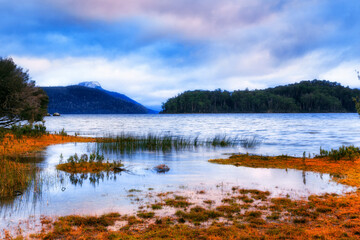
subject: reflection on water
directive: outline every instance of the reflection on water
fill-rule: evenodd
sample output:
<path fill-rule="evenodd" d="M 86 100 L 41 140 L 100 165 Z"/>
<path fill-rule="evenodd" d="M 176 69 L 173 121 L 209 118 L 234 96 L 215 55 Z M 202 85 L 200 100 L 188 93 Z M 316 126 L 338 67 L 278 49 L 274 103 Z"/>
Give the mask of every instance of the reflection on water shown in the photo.
<path fill-rule="evenodd" d="M 252 168 L 213 164 L 206 161 L 211 158 L 226 157 L 223 153 L 238 151 L 234 148 L 223 149 L 209 148 L 200 148 L 184 151 L 159 152 L 155 151 L 142 151 L 131 154 L 122 154 L 115 151 L 104 153 L 105 159 L 114 160 L 121 160 L 127 171 L 92 174 L 71 174 L 57 171 L 54 166 L 59 163 L 61 154 L 65 159 L 75 153 L 80 154 L 93 152 L 96 147 L 96 143 L 71 143 L 48 147 L 43 156 L 45 160 L 37 164 L 42 170 L 36 187 L 34 185 L 28 188 L 28 194 L 18 197 L 10 204 L 2 205 L 0 211 L 2 220 L 0 225 L 0 229 L 11 225 L 10 219 L 14 221 L 22 219 L 27 219 L 31 216 L 38 217 L 42 215 L 56 216 L 74 214 L 100 214 L 111 211 L 119 211 L 123 213 L 134 213 L 142 202 L 141 200 L 135 201 L 129 195 L 129 189 L 135 189 L 144 193 L 153 188 L 155 192 L 162 192 L 175 191 L 182 189 L 202 190 L 215 196 L 221 196 L 223 187 L 231 188 L 232 186 L 271 191 L 273 196 L 288 195 L 295 198 L 307 197 L 311 194 L 336 193 L 353 190 L 331 181 L 331 177 L 327 174 L 321 174 L 310 172 L 293 170 Z M 170 167 L 170 171 L 164 174 L 157 173 L 153 168 L 160 164 L 165 164 Z"/>
<path fill-rule="evenodd" d="M 77 186 L 77 185 L 81 186 L 87 181 L 94 187 L 99 186 L 100 182 L 109 181 L 116 181 L 117 179 L 117 175 L 121 175 L 121 172 L 114 172 L 88 173 L 76 174 L 66 173 L 62 173 L 60 172 L 61 183 L 64 184 L 65 180 L 63 179 L 68 179 L 72 185 Z M 62 189 L 66 189 L 63 186 Z"/>

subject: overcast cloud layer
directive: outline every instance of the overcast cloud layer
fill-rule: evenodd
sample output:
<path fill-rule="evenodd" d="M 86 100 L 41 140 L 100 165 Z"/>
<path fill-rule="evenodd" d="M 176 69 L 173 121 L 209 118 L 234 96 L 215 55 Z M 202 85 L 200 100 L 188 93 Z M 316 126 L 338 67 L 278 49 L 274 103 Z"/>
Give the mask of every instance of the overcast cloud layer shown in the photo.
<path fill-rule="evenodd" d="M 228 90 L 264 88 L 318 78 L 335 81 L 349 87 L 360 87 L 360 82 L 355 71 L 360 68 L 360 1 L 356 0 L 168 0 L 22 0 L 15 1 L 0 0 L 0 56 L 13 58 L 16 63 L 29 70 L 31 77 L 41 86 L 54 86 L 76 84 L 82 81 L 98 81 L 106 89 L 121 92 L 147 106 L 161 105 L 166 99 L 186 90 L 203 89 L 213 90 L 219 88 Z"/>

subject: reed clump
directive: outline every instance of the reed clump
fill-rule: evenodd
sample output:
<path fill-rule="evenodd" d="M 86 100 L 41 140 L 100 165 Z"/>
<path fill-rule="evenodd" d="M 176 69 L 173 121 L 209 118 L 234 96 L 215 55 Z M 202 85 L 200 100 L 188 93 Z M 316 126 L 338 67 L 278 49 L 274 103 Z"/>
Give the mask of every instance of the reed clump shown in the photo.
<path fill-rule="evenodd" d="M 109 152 L 116 151 L 123 153 L 131 152 L 140 150 L 161 151 L 167 151 L 189 149 L 199 147 L 232 147 L 240 145 L 247 148 L 254 147 L 262 142 L 253 137 L 254 138 L 243 138 L 240 140 L 223 135 L 216 135 L 215 137 L 201 140 L 197 137 L 193 138 L 190 137 L 172 136 L 168 134 L 163 135 L 161 134 L 149 134 L 140 136 L 131 134 L 122 133 L 122 134 L 115 136 L 110 136 L 97 139 L 97 149 L 103 151 Z"/>
<path fill-rule="evenodd" d="M 35 124 L 13 125 L 9 128 L 0 128 L 0 139 L 3 139 L 7 134 L 11 134 L 15 136 L 16 138 L 20 139 L 25 136 L 28 137 L 40 137 L 44 135 L 48 135 L 49 134 L 46 130 L 46 126 L 45 126 L 43 121 L 43 123 Z"/>
<path fill-rule="evenodd" d="M 5 159 L 0 160 L 0 199 L 8 198 L 12 198 L 23 193 L 26 188 L 28 187 L 32 180 L 32 172 L 34 172 L 34 169 L 32 165 L 23 163 L 20 163 L 16 161 L 9 160 L 5 158 Z"/>
<path fill-rule="evenodd" d="M 104 156 L 97 153 L 91 153 L 90 155 L 84 154 L 80 157 L 76 154 L 68 158 L 66 163 L 62 163 L 62 159 L 56 167 L 57 170 L 65 171 L 65 172 L 74 174 L 79 173 L 97 173 L 105 171 L 107 172 L 112 171 L 118 171 L 116 170 L 124 165 L 120 161 L 116 161 L 110 162 L 105 160 Z"/>
<path fill-rule="evenodd" d="M 346 146 L 342 145 L 339 149 L 332 149 L 329 151 L 320 148 L 320 154 L 315 156 L 317 158 L 322 158 L 327 157 L 331 160 L 333 160 L 337 161 L 341 159 L 344 160 L 354 160 L 355 158 L 360 156 L 360 148 L 356 147 L 352 146 L 354 145 Z"/>

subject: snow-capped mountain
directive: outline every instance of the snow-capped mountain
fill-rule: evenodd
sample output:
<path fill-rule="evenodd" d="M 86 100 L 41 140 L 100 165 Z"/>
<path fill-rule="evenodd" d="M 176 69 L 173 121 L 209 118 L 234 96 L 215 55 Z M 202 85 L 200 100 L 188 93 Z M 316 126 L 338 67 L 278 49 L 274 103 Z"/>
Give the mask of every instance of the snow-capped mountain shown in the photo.
<path fill-rule="evenodd" d="M 82 82 L 77 85 L 87 87 L 91 88 L 102 89 L 102 88 L 99 82 L 95 81 L 90 81 L 86 82 Z"/>

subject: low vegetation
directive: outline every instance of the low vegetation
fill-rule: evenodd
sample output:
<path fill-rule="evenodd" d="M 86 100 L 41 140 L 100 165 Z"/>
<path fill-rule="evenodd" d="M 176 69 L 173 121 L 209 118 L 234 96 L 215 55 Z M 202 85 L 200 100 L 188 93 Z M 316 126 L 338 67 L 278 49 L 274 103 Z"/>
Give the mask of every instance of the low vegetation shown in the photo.
<path fill-rule="evenodd" d="M 105 171 L 107 172 L 112 171 L 117 171 L 117 168 L 124 166 L 120 161 L 116 161 L 110 162 L 105 160 L 104 156 L 97 153 L 93 153 L 89 155 L 84 154 L 80 157 L 76 154 L 68 158 L 66 163 L 62 163 L 62 160 L 60 160 L 60 164 L 56 165 L 56 169 L 70 173 L 74 174 L 79 173 L 97 173 Z"/>
<path fill-rule="evenodd" d="M 348 160 L 354 160 L 354 159 L 359 157 L 360 155 L 360 148 L 352 146 L 342 146 L 337 150 L 332 149 L 329 151 L 325 150 L 320 148 L 320 154 L 315 156 L 317 157 L 315 158 L 322 158 L 326 157 L 332 160 L 341 160 L 339 159 Z"/>
<path fill-rule="evenodd" d="M 235 186 L 222 201 L 223 205 L 213 206 L 206 205 L 202 206 L 196 205 L 188 209 L 184 207 L 177 209 L 175 213 L 164 217 L 152 211 L 141 210 L 136 216 L 124 216 L 114 213 L 97 217 L 89 216 L 75 216 L 61 217 L 52 222 L 46 222 L 43 226 L 43 230 L 37 234 L 32 235 L 33 238 L 50 239 L 139 239 L 358 239 L 360 232 L 360 214 L 358 210 L 360 206 L 358 193 L 344 196 L 329 194 L 318 196 L 311 196 L 306 200 L 295 200 L 285 197 L 270 197 L 270 193 L 253 189 L 241 189 Z M 252 203 L 243 203 L 244 196 L 253 199 Z M 165 193 L 159 196 L 169 195 Z"/>
<path fill-rule="evenodd" d="M 33 178 L 33 174 L 35 170 L 33 166 L 29 164 L 26 164 L 4 158 L 5 159 L 0 159 L 0 199 L 11 199 L 16 196 L 21 195 L 31 182 Z"/>
<path fill-rule="evenodd" d="M 318 196 L 311 196 L 305 200 L 294 200 L 287 197 L 272 197 L 270 192 L 253 189 L 244 189 L 234 186 L 229 193 L 224 194 L 220 202 L 206 199 L 206 193 L 200 195 L 205 197 L 200 201 L 192 201 L 191 197 L 178 195 L 160 194 L 156 195 L 160 200 L 147 205 L 148 211 L 141 205 L 141 210 L 135 215 L 121 216 L 117 212 L 100 216 L 68 216 L 55 219 L 42 221 L 43 230 L 28 237 L 36 239 L 187 239 L 319 239 L 357 239 L 360 235 L 360 191 L 343 195 L 329 194 Z M 318 158 L 292 157 L 284 155 L 272 157 L 246 154 L 234 155 L 227 159 L 209 160 L 214 163 L 229 164 L 237 166 L 288 168 L 332 174 L 335 180 L 341 183 L 360 188 L 360 161 L 357 147 L 342 147 L 338 150 L 322 151 Z M 47 144 L 46 139 L 51 142 L 90 141 L 87 139 L 56 135 L 44 135 L 34 138 L 26 136 L 20 139 L 7 134 L 1 142 L 1 150 L 8 155 L 25 154 L 35 149 L 39 149 Z M 10 160 L 3 153 L 2 165 L 6 171 L 0 172 L 1 176 L 9 175 L 5 178 L 0 178 L 1 186 L 9 184 L 2 182 L 8 179 L 14 181 L 6 191 L 1 189 L 2 193 L 8 191 L 5 195 L 17 194 L 16 189 L 20 189 L 30 184 L 29 179 L 24 176 L 30 171 L 29 165 Z M 96 164 L 107 163 L 102 155 L 95 153 L 84 156 L 73 155 L 66 160 L 70 166 L 92 162 Z M 72 167 L 72 175 L 81 175 L 88 168 L 82 167 L 74 172 Z M 174 214 L 163 216 L 160 212 L 167 211 L 172 208 Z M 135 189 L 129 189 L 130 193 L 139 192 Z M 13 144 L 18 144 L 26 149 L 21 149 Z M 112 166 L 106 169 L 112 170 L 116 167 Z M 200 194 L 195 191 L 190 196 Z M 34 140 L 34 145 L 27 145 Z M 11 238 L 6 232 L 6 237 Z"/>
<path fill-rule="evenodd" d="M 0 156 L 6 156 L 14 158 L 21 156 L 27 156 L 32 155 L 37 152 L 50 145 L 54 144 L 58 144 L 72 142 L 94 142 L 95 140 L 94 138 L 90 138 L 69 136 L 65 136 L 53 134 L 46 134 L 40 135 L 36 137 L 32 136 L 23 135 L 19 137 L 12 133 L 6 132 L 2 138 L 0 138 Z"/>
<path fill-rule="evenodd" d="M 168 198 L 164 200 L 165 204 L 165 205 L 177 208 L 185 208 L 191 205 L 191 204 L 187 199 L 186 197 L 180 196 L 174 196 L 174 198 Z"/>
<path fill-rule="evenodd" d="M 233 155 L 226 159 L 213 159 L 208 161 L 212 163 L 223 164 L 228 164 L 236 166 L 243 166 L 255 168 L 271 168 L 294 169 L 309 171 L 314 171 L 322 173 L 328 173 L 337 181 L 344 184 L 352 186 L 360 186 L 360 168 L 358 172 L 360 161 L 359 148 L 352 146 L 347 147 L 343 146 L 336 150 L 331 150 L 329 151 L 321 150 L 320 155 L 318 155 L 314 158 L 308 158 L 304 156 L 302 157 L 293 157 L 285 155 L 275 156 L 268 156 L 245 154 L 239 154 Z"/>
<path fill-rule="evenodd" d="M 257 139 L 255 136 L 251 137 L 243 137 L 239 139 L 229 137 L 225 135 L 216 135 L 215 137 L 201 140 L 197 137 L 193 138 L 177 137 L 169 135 L 155 134 L 151 134 L 140 136 L 124 133 L 117 136 L 111 136 L 97 139 L 97 149 L 106 152 L 113 152 L 130 153 L 134 151 L 140 150 L 161 151 L 165 151 L 189 149 L 199 147 L 228 147 L 240 145 L 245 148 L 253 148 L 261 144 L 261 140 Z"/>

